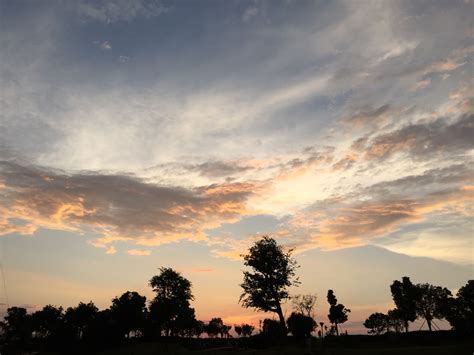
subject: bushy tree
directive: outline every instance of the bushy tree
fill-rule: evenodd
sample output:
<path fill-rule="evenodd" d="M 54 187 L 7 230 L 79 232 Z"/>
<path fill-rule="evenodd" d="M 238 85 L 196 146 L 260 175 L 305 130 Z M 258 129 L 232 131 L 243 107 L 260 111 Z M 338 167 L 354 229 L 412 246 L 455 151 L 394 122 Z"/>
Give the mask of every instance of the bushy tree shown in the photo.
<path fill-rule="evenodd" d="M 448 298 L 451 297 L 451 293 L 448 289 L 438 286 L 434 286 L 427 283 L 416 285 L 417 291 L 416 303 L 417 311 L 417 315 L 425 319 L 428 325 L 429 331 L 432 331 L 432 324 L 434 319 L 440 319 L 444 317 L 443 310 L 444 305 L 448 302 Z"/>
<path fill-rule="evenodd" d="M 339 329 L 338 326 L 348 320 L 348 315 L 351 311 L 342 304 L 338 304 L 337 299 L 335 295 L 333 290 L 328 290 L 327 297 L 328 302 L 330 305 L 328 317 L 329 321 L 333 324 L 335 333 L 338 337 L 339 333 Z"/>
<path fill-rule="evenodd" d="M 287 328 L 283 327 L 282 323 L 276 320 L 270 319 L 269 320 L 268 318 L 263 320 L 262 327 L 262 334 L 270 338 L 275 339 L 282 338 L 280 337 L 286 336 L 287 332 Z"/>
<path fill-rule="evenodd" d="M 131 331 L 138 331 L 143 332 L 147 313 L 146 304 L 146 297 L 141 295 L 136 292 L 127 291 L 119 297 L 117 297 L 112 300 L 112 304 L 110 308 L 110 315 L 115 328 L 120 333 L 121 337 L 129 337 Z"/>
<path fill-rule="evenodd" d="M 389 319 L 388 315 L 378 312 L 371 314 L 365 321 L 363 325 L 368 329 L 368 333 L 371 334 L 379 335 L 383 333 L 388 331 L 389 327 Z"/>
<path fill-rule="evenodd" d="M 5 334 L 7 340 L 12 343 L 24 343 L 31 338 L 32 330 L 32 322 L 31 315 L 28 314 L 26 308 L 18 307 L 11 307 L 7 309 L 7 312 L 4 318 L 3 327 Z"/>
<path fill-rule="evenodd" d="M 64 315 L 62 307 L 57 307 L 50 305 L 45 305 L 41 310 L 37 311 L 32 314 L 32 318 L 33 330 L 37 336 L 44 338 L 53 338 L 60 331 L 63 326 L 63 317 Z"/>
<path fill-rule="evenodd" d="M 289 298 L 288 287 L 299 284 L 294 272 L 298 265 L 291 255 L 292 250 L 285 252 L 281 246 L 272 238 L 265 236 L 256 242 L 249 250 L 247 255 L 243 255 L 245 266 L 250 267 L 253 271 L 244 271 L 244 280 L 241 285 L 243 292 L 240 297 L 240 302 L 245 308 L 252 307 L 265 312 L 273 312 L 277 314 L 283 328 L 286 328 L 285 321 L 281 305 L 281 302 Z"/>
<path fill-rule="evenodd" d="M 389 329 L 389 330 L 393 330 L 396 333 L 400 333 L 402 330 L 404 326 L 404 321 L 400 312 L 398 309 L 393 309 L 388 311 L 387 315 L 389 324 L 388 323 Z"/>
<path fill-rule="evenodd" d="M 195 314 L 194 309 L 190 307 L 190 303 L 194 298 L 191 289 L 192 284 L 178 272 L 170 268 L 160 268 L 160 274 L 152 277 L 149 283 L 156 295 L 150 306 L 150 319 L 154 327 L 159 334 L 163 331 L 166 336 L 175 335 L 185 332 L 190 329 L 191 325 L 195 323 Z"/>
<path fill-rule="evenodd" d="M 254 330 L 254 326 L 253 326 L 249 324 L 242 324 L 241 329 L 242 327 L 242 335 L 245 337 L 250 337 L 252 334 Z"/>
<path fill-rule="evenodd" d="M 208 335 L 210 338 L 216 337 L 221 333 L 224 326 L 223 320 L 220 318 L 212 318 L 209 322 L 205 327 L 205 331 Z"/>
<path fill-rule="evenodd" d="M 96 320 L 98 311 L 98 309 L 91 300 L 88 304 L 81 302 L 75 307 L 69 307 L 66 311 L 64 317 L 66 325 L 73 331 L 74 335 L 80 339 L 82 339 L 88 328 L 90 328 Z"/>
<path fill-rule="evenodd" d="M 316 328 L 316 323 L 313 318 L 304 314 L 300 313 L 293 312 L 290 316 L 287 321 L 288 328 L 291 332 L 295 338 L 301 339 L 306 338 L 311 336 L 311 332 Z"/>
<path fill-rule="evenodd" d="M 455 330 L 460 333 L 474 334 L 474 280 L 469 280 L 464 286 L 459 289 L 455 298 L 449 297 L 446 301 L 442 311 L 445 317 L 449 322 L 453 328 Z"/>
<path fill-rule="evenodd" d="M 403 277 L 401 282 L 397 280 L 394 281 L 390 287 L 393 299 L 399 313 L 400 318 L 403 320 L 405 331 L 408 332 L 409 328 L 409 322 L 415 321 L 417 317 L 417 301 L 419 293 L 415 285 L 411 282 L 410 277 Z"/>
<path fill-rule="evenodd" d="M 234 329 L 236 333 L 239 337 L 242 335 L 242 326 L 236 325 L 235 324 Z"/>

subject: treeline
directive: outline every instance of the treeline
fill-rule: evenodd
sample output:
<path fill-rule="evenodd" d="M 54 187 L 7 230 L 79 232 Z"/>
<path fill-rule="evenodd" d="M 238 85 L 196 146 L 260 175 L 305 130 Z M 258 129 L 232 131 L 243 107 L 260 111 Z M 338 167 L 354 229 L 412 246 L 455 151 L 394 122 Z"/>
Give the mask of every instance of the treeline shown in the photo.
<path fill-rule="evenodd" d="M 107 309 L 99 311 L 93 302 L 81 303 L 75 307 L 70 307 L 65 310 L 61 307 L 48 305 L 30 315 L 25 308 L 17 307 L 8 308 L 6 316 L 1 324 L 4 340 L 11 344 L 23 344 L 33 340 L 49 343 L 72 343 L 76 342 L 91 343 L 112 343 L 131 338 L 155 339 L 161 337 L 200 337 L 204 333 L 211 338 L 219 337 L 228 339 L 232 326 L 224 324 L 221 318 L 214 318 L 206 323 L 195 318 L 195 309 L 190 306 L 190 302 L 194 299 L 191 288 L 191 282 L 185 278 L 178 272 L 170 268 L 161 268 L 159 274 L 152 277 L 149 283 L 156 296 L 147 304 L 146 297 L 136 292 L 128 291 L 112 300 L 111 306 Z M 235 331 L 239 336 L 247 337 L 253 334 L 254 327 L 248 324 L 235 325 Z"/>
<path fill-rule="evenodd" d="M 426 323 L 430 332 L 434 329 L 439 329 L 434 320 L 446 319 L 449 322 L 453 329 L 459 333 L 473 333 L 474 329 L 474 280 L 467 281 L 467 284 L 460 288 L 455 298 L 452 294 L 451 291 L 444 287 L 431 285 L 427 283 L 419 284 L 413 284 L 409 277 L 403 277 L 401 281 L 395 280 L 390 287 L 391 292 L 396 308 L 388 311 L 386 314 L 378 312 L 371 314 L 363 324 L 368 330 L 368 334 L 380 334 L 392 331 L 398 333 L 403 329 L 408 332 L 410 322 L 413 322 L 419 318 L 423 320 L 422 326 Z"/>
<path fill-rule="evenodd" d="M 163 338 L 200 338 L 204 333 L 210 338 L 230 338 L 231 325 L 224 324 L 223 320 L 217 317 L 205 322 L 196 319 L 195 312 L 190 303 L 194 300 L 191 282 L 174 269 L 162 267 L 159 273 L 150 279 L 149 284 L 154 293 L 154 298 L 150 300 L 136 292 L 129 291 L 113 299 L 110 308 L 99 311 L 93 302 L 81 303 L 75 307 L 64 308 L 49 305 L 29 315 L 24 307 L 8 307 L 7 314 L 1 324 L 3 341 L 11 346 L 33 343 L 47 344 L 113 344 L 134 338 L 152 340 Z M 297 264 L 292 255 L 292 250 L 286 251 L 271 237 L 263 237 L 252 245 L 243 259 L 248 269 L 243 272 L 242 293 L 239 300 L 243 307 L 251 307 L 264 312 L 274 313 L 278 320 L 267 318 L 260 323 L 258 336 L 270 339 L 285 338 L 290 333 L 297 339 L 309 338 L 315 332 L 321 338 L 340 335 L 340 325 L 348 320 L 350 309 L 339 303 L 333 290 L 328 290 L 327 295 L 329 324 L 315 321 L 314 308 L 317 299 L 315 294 L 290 296 L 288 287 L 300 284 L 296 274 Z M 430 330 L 436 326 L 435 319 L 447 319 L 456 332 L 472 334 L 474 327 L 474 281 L 470 281 L 453 297 L 448 289 L 427 284 L 412 284 L 408 277 L 403 277 L 401 281 L 395 280 L 390 288 L 396 308 L 385 313 L 374 313 L 364 323 L 370 334 L 380 334 L 391 331 L 398 332 L 409 330 L 409 323 L 420 317 L 426 321 Z M 255 331 L 253 324 L 234 325 L 234 330 L 238 337 L 250 337 Z M 287 319 L 283 315 L 282 302 L 292 299 L 292 312 Z"/>

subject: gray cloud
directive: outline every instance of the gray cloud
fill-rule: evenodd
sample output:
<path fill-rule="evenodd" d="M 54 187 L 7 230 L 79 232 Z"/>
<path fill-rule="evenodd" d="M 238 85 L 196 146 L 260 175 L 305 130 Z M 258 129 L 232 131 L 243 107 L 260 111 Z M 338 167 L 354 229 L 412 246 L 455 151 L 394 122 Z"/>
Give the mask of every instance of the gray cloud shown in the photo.
<path fill-rule="evenodd" d="M 408 153 L 413 159 L 425 159 L 434 156 L 441 157 L 450 154 L 465 153 L 474 147 L 474 142 L 472 138 L 474 135 L 474 114 L 465 114 L 454 122 L 450 122 L 444 118 L 440 118 L 432 122 L 411 124 L 389 133 L 377 135 L 369 140 L 362 149 L 364 149 L 364 156 L 368 159 L 384 159 L 394 154 L 401 152 Z M 354 146 L 360 149 L 364 144 L 364 140 L 357 140 Z"/>
<path fill-rule="evenodd" d="M 110 23 L 118 22 L 122 21 L 126 22 L 130 22 L 138 18 L 150 18 L 158 16 L 165 13 L 170 10 L 167 6 L 163 5 L 162 1 L 152 0 L 118 0 L 120 1 L 102 0 L 92 1 L 82 0 L 77 3 L 77 9 L 79 14 L 87 19 L 101 22 Z"/>
<path fill-rule="evenodd" d="M 0 166 L 0 205 L 3 216 L 3 234 L 13 232 L 10 219 L 14 218 L 29 222 L 28 228 L 18 229 L 17 232 L 31 232 L 37 227 L 79 230 L 84 227 L 92 227 L 105 236 L 102 242 L 97 242 L 99 246 L 115 240 L 128 239 L 150 244 L 158 244 L 181 239 L 200 240 L 205 239 L 204 229 L 213 228 L 226 221 L 233 221 L 246 211 L 246 200 L 254 193 L 258 192 L 258 186 L 250 183 L 217 184 L 191 189 L 169 186 L 160 186 L 146 183 L 136 177 L 121 175 L 101 175 L 94 173 L 67 174 L 63 172 L 27 165 L 22 165 L 12 161 L 1 161 Z"/>

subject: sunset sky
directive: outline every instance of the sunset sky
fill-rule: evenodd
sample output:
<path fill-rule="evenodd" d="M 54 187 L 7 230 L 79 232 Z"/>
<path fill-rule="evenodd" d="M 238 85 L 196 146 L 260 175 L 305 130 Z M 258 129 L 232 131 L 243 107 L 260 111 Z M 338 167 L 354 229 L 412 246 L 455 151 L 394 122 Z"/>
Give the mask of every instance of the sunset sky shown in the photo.
<path fill-rule="evenodd" d="M 10 303 L 33 311 L 46 304 L 69 306 L 92 299 L 101 309 L 109 306 L 111 298 L 132 289 L 152 298 L 148 281 L 163 266 L 175 268 L 193 283 L 195 313 L 202 321 L 221 316 L 226 323 L 252 322 L 269 315 L 242 308 L 238 303 L 243 265 L 240 255 L 260 236 L 268 233 L 282 244 L 293 248 L 302 285 L 291 293 L 317 293 L 316 321 L 327 321 L 326 291 L 330 288 L 352 312 L 343 328 L 351 332 L 364 332 L 361 322 L 372 312 L 393 309 L 389 286 L 392 281 L 408 275 L 415 282 L 428 282 L 455 290 L 474 277 L 474 163 L 473 3 L 469 1 L 160 1 L 150 0 L 0 1 L 0 256 L 7 287 L 0 287 L 0 315 Z M 285 304 L 286 315 L 291 313 L 291 303 Z"/>

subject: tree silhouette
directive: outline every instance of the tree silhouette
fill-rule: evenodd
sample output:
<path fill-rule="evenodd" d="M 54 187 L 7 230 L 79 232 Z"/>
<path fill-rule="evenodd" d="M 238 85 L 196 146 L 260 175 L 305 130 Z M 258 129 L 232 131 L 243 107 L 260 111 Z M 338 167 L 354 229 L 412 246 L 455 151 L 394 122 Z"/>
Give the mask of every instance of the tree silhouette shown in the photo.
<path fill-rule="evenodd" d="M 235 331 L 239 337 L 242 335 L 242 326 L 236 325 L 235 324 L 234 329 Z"/>
<path fill-rule="evenodd" d="M 248 324 L 242 324 L 241 329 L 242 327 L 242 335 L 245 337 L 250 337 L 252 334 L 255 328 L 252 325 Z"/>
<path fill-rule="evenodd" d="M 192 335 L 198 337 L 196 338 L 200 338 L 201 334 L 204 333 L 205 329 L 205 324 L 203 321 L 197 320 L 194 323 L 194 325 Z"/>
<path fill-rule="evenodd" d="M 98 309 L 91 300 L 88 304 L 80 302 L 77 307 L 70 307 L 67 309 L 64 317 L 66 325 L 72 330 L 76 338 L 82 339 L 87 328 L 91 327 L 97 317 Z"/>
<path fill-rule="evenodd" d="M 6 339 L 10 342 L 15 343 L 25 343 L 31 337 L 32 329 L 32 322 L 31 315 L 28 315 L 26 309 L 21 307 L 11 307 L 7 309 L 7 312 L 2 323 L 2 327 L 4 330 Z"/>
<path fill-rule="evenodd" d="M 316 327 L 316 323 L 312 317 L 305 315 L 301 313 L 292 312 L 290 316 L 287 321 L 288 327 L 291 332 L 295 338 L 301 339 L 310 337 L 312 332 Z"/>
<path fill-rule="evenodd" d="M 293 308 L 296 313 L 302 314 L 308 317 L 314 317 L 314 307 L 316 303 L 317 297 L 315 294 L 308 294 L 304 295 L 297 295 L 292 297 Z"/>
<path fill-rule="evenodd" d="M 282 301 L 289 298 L 288 288 L 293 285 L 298 285 L 299 281 L 295 276 L 296 262 L 291 256 L 292 249 L 285 253 L 282 247 L 272 238 L 265 236 L 250 247 L 247 255 L 243 255 L 244 261 L 244 265 L 252 268 L 252 272 L 248 271 L 244 271 L 244 280 L 241 285 L 243 292 L 240 297 L 240 302 L 245 308 L 252 307 L 265 312 L 273 312 L 277 314 L 279 318 L 281 326 L 286 329 L 285 320 L 281 306 Z"/>
<path fill-rule="evenodd" d="M 474 334 L 474 280 L 469 280 L 466 284 L 459 289 L 455 298 L 449 297 L 443 308 L 443 312 L 445 317 L 456 331 L 460 333 Z"/>
<path fill-rule="evenodd" d="M 388 315 L 378 312 L 372 314 L 367 318 L 363 324 L 367 329 L 368 327 L 368 333 L 371 334 L 379 335 L 389 330 L 389 319 Z"/>
<path fill-rule="evenodd" d="M 42 310 L 37 311 L 32 314 L 32 320 L 33 330 L 37 336 L 44 338 L 51 338 L 62 328 L 63 324 L 63 308 L 50 305 L 45 305 Z"/>
<path fill-rule="evenodd" d="M 348 313 L 350 313 L 350 309 L 345 308 L 344 304 L 338 304 L 337 299 L 335 295 L 333 290 L 328 290 L 327 297 L 328 302 L 330 306 L 328 318 L 333 325 L 334 326 L 334 330 L 337 336 L 339 335 L 338 325 L 343 323 L 348 320 Z"/>
<path fill-rule="evenodd" d="M 443 307 L 446 303 L 448 299 L 451 295 L 451 293 L 448 289 L 438 286 L 434 286 L 426 283 L 416 285 L 418 296 L 416 297 L 417 315 L 425 319 L 428 325 L 429 331 L 433 331 L 432 330 L 433 319 L 439 319 L 444 317 L 443 311 Z"/>
<path fill-rule="evenodd" d="M 388 311 L 387 315 L 389 324 L 388 323 L 389 329 L 393 330 L 394 332 L 399 333 L 401 332 L 404 326 L 404 321 L 400 312 L 398 309 L 393 309 Z"/>
<path fill-rule="evenodd" d="M 403 277 L 401 282 L 397 280 L 394 281 L 390 287 L 393 299 L 399 313 L 400 317 L 403 321 L 406 333 L 409 329 L 409 322 L 415 321 L 417 317 L 417 305 L 418 291 L 415 285 L 413 285 L 409 277 Z"/>
<path fill-rule="evenodd" d="M 195 324 L 195 314 L 194 309 L 190 307 L 190 303 L 194 298 L 191 289 L 192 284 L 178 272 L 170 268 L 163 268 L 160 268 L 160 274 L 152 277 L 149 283 L 156 295 L 150 306 L 150 318 L 154 327 L 160 335 L 163 330 L 166 336 L 174 335 L 191 330 Z"/>
<path fill-rule="evenodd" d="M 208 335 L 208 336 L 212 338 L 217 337 L 220 333 L 222 337 L 222 332 L 224 325 L 223 320 L 220 318 L 212 318 L 209 322 L 205 327 L 205 331 Z"/>
<path fill-rule="evenodd" d="M 129 337 L 132 330 L 133 331 L 143 331 L 147 312 L 146 305 L 146 297 L 140 295 L 136 292 L 127 291 L 119 297 L 112 300 L 112 304 L 110 308 L 110 316 L 115 327 L 121 336 Z"/>
<path fill-rule="evenodd" d="M 262 327 L 262 331 L 261 329 L 262 334 L 272 339 L 277 339 L 283 337 L 281 336 L 286 336 L 287 332 L 286 326 L 284 329 L 279 321 L 267 318 L 263 320 Z"/>

